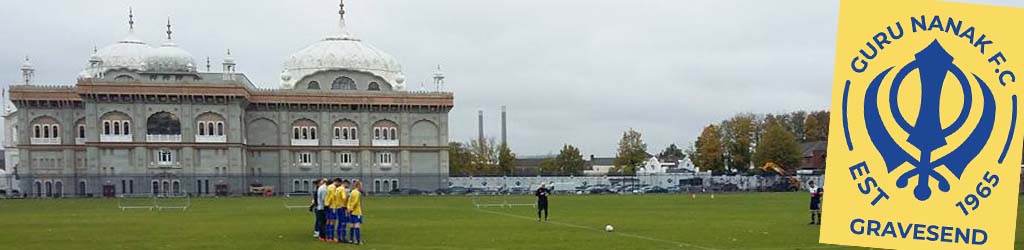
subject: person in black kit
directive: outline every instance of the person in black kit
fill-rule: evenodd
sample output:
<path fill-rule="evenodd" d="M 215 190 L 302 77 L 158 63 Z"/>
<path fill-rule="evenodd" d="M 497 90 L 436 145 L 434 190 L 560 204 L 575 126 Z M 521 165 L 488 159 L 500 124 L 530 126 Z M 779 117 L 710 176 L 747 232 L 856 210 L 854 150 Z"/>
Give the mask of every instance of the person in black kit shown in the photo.
<path fill-rule="evenodd" d="M 810 214 L 811 220 L 810 225 L 818 224 L 819 226 L 821 223 L 821 206 L 823 194 L 823 188 L 815 185 L 814 181 L 810 181 L 808 184 L 808 189 L 810 193 L 811 197 L 810 202 Z"/>
<path fill-rule="evenodd" d="M 541 213 L 543 210 L 543 220 L 547 222 L 548 212 L 548 196 L 552 190 L 546 188 L 544 184 L 541 184 L 539 188 L 535 192 L 535 196 L 537 196 L 537 206 L 538 210 L 537 213 L 538 217 L 538 221 L 541 221 Z"/>

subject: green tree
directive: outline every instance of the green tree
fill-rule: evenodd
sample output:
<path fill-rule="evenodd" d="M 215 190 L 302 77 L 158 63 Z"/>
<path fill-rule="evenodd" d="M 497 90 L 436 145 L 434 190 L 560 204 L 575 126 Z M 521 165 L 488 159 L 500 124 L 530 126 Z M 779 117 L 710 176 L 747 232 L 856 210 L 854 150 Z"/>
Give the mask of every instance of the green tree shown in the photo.
<path fill-rule="evenodd" d="M 787 122 L 787 129 L 797 137 L 798 141 L 803 142 L 807 139 L 803 136 L 806 134 L 805 127 L 805 122 L 808 116 L 807 111 L 797 111 L 790 113 L 789 118 Z"/>
<path fill-rule="evenodd" d="M 647 145 L 643 142 L 641 133 L 640 133 L 633 129 L 630 129 L 624 133 L 620 141 L 616 157 L 614 161 L 615 167 L 615 172 L 630 175 L 634 175 L 637 167 L 643 165 L 647 159 Z"/>
<path fill-rule="evenodd" d="M 470 142 L 471 164 L 474 170 L 474 174 L 479 175 L 497 174 L 498 170 L 496 166 L 497 162 L 497 150 L 494 146 L 494 142 L 493 139 L 484 139 L 483 141 L 473 140 Z"/>
<path fill-rule="evenodd" d="M 583 157 L 578 148 L 571 145 L 565 144 L 559 154 L 555 159 L 555 164 L 560 168 L 559 174 L 581 175 L 584 169 L 585 165 L 585 161 Z"/>
<path fill-rule="evenodd" d="M 722 142 L 722 136 L 717 126 L 713 125 L 708 125 L 703 129 L 701 134 L 694 143 L 694 148 L 690 154 L 690 158 L 693 164 L 703 170 L 709 170 L 718 173 L 724 172 L 724 146 Z"/>
<path fill-rule="evenodd" d="M 777 164 L 788 170 L 792 170 L 798 167 L 801 157 L 800 146 L 793 134 L 780 124 L 772 124 L 765 132 L 761 142 L 757 145 L 754 157 L 754 161 L 757 166 L 762 166 L 769 161 Z"/>
<path fill-rule="evenodd" d="M 498 146 L 498 157 L 497 155 L 498 163 L 498 168 L 501 174 L 506 175 L 512 175 L 516 160 L 516 154 L 511 151 L 507 144 L 503 143 Z"/>
<path fill-rule="evenodd" d="M 686 156 L 682 149 L 678 148 L 675 143 L 671 144 L 661 152 L 660 152 L 658 156 L 661 157 L 673 157 L 677 158 L 681 160 L 685 158 Z"/>
<path fill-rule="evenodd" d="M 748 171 L 751 163 L 752 149 L 757 128 L 755 121 L 756 117 L 751 114 L 740 114 L 722 122 L 721 128 L 723 136 L 722 141 L 725 146 L 728 159 L 728 167 L 742 172 Z"/>
<path fill-rule="evenodd" d="M 560 175 L 560 169 L 557 163 L 556 162 L 555 158 L 546 158 L 548 159 L 544 159 L 539 163 L 540 175 Z"/>
<path fill-rule="evenodd" d="M 469 149 L 462 143 L 456 142 L 450 142 L 448 151 L 449 157 L 449 172 L 457 176 L 468 176 L 476 174 L 475 169 L 472 164 L 472 158 L 473 156 Z"/>

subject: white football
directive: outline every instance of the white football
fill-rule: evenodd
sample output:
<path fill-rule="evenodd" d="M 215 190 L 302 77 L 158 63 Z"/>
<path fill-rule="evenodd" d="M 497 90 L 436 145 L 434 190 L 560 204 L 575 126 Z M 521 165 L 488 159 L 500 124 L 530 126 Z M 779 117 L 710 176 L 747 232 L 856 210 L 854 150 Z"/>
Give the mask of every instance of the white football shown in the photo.
<path fill-rule="evenodd" d="M 605 231 L 608 232 L 612 232 L 614 229 L 615 228 L 611 225 L 609 224 L 605 226 Z"/>

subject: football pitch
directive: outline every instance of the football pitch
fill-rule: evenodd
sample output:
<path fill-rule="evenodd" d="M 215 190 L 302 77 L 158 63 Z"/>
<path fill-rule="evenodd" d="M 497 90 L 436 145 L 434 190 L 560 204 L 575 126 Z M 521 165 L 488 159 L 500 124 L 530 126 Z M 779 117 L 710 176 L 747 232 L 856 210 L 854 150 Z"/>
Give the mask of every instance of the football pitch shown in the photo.
<path fill-rule="evenodd" d="M 400 197 L 370 196 L 364 199 L 365 219 L 362 246 L 318 242 L 312 238 L 312 215 L 303 208 L 289 210 L 285 208 L 285 198 L 196 198 L 187 210 L 119 210 L 117 199 L 12 200 L 0 200 L 0 249 L 355 249 L 722 249 L 847 249 L 851 248 L 817 244 L 818 227 L 808 225 L 807 198 L 805 193 L 751 193 L 739 194 L 700 195 L 695 199 L 688 195 L 598 195 L 592 196 L 560 195 L 551 197 L 551 217 L 549 222 L 537 222 L 534 208 L 529 206 L 476 208 L 473 196 L 407 196 Z M 531 202 L 533 197 L 515 196 L 508 199 L 518 202 Z M 605 224 L 615 225 L 614 233 L 603 232 Z M 1024 246 L 1019 228 L 1016 246 Z M 477 201 L 502 201 L 492 197 Z"/>

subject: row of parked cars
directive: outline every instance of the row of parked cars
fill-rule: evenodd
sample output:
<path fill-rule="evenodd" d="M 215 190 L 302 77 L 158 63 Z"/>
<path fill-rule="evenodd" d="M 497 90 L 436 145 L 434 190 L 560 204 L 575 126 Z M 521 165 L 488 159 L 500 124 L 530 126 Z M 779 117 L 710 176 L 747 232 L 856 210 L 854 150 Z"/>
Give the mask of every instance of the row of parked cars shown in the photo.
<path fill-rule="evenodd" d="M 686 193 L 707 191 L 705 188 L 698 186 L 674 186 L 664 187 L 645 184 L 623 184 L 615 185 L 599 184 L 597 185 L 581 186 L 573 188 L 553 188 L 553 193 L 566 194 L 646 194 L 669 193 Z M 507 194 L 520 195 L 529 195 L 533 193 L 533 189 L 529 187 L 506 187 L 490 188 L 468 187 L 454 186 L 447 188 L 442 188 L 431 191 L 408 188 L 395 189 L 387 193 L 389 195 L 503 195 Z"/>

